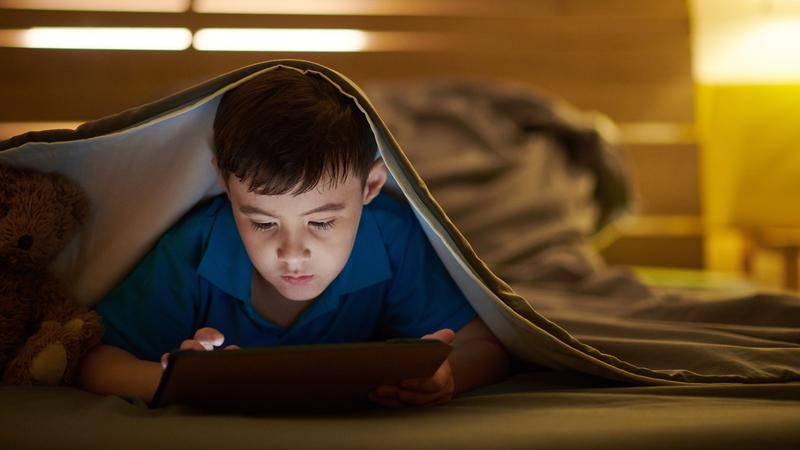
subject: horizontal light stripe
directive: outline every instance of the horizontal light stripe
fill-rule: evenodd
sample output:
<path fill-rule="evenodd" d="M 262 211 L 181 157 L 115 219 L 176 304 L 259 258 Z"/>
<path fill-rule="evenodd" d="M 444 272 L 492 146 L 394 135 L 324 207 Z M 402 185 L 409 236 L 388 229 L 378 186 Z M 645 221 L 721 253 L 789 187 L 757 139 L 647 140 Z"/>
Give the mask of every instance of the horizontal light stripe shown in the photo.
<path fill-rule="evenodd" d="M 114 28 L 72 27 L 35 27 L 30 29 L 18 30 L 0 30 L 0 46 L 9 47 L 65 49 L 100 49 L 123 50 L 185 50 L 191 45 L 192 35 L 187 28 Z"/>
<path fill-rule="evenodd" d="M 261 51 L 308 52 L 348 52 L 371 51 L 414 51 L 419 52 L 444 50 L 453 45 L 453 38 L 449 33 L 429 32 L 397 32 L 367 31 L 351 29 L 259 29 L 237 28 L 209 28 L 196 31 L 193 45 L 197 50 L 208 51 Z"/>
<path fill-rule="evenodd" d="M 704 230 L 704 224 L 701 216 L 690 215 L 629 215 L 621 218 L 614 226 L 623 233 L 628 236 L 681 236 L 702 235 Z"/>
<path fill-rule="evenodd" d="M 345 52 L 355 52 L 365 50 L 368 41 L 367 33 L 359 30 L 347 29 L 258 29 L 209 28 L 200 30 L 195 33 L 193 45 L 197 50 L 208 51 L 272 51 Z"/>
<path fill-rule="evenodd" d="M 186 12 L 189 8 L 190 0 L 0 0 L 0 8 L 11 9 L 42 10 L 57 10 L 68 11 L 72 10 L 83 11 L 116 11 L 139 12 Z"/>
<path fill-rule="evenodd" d="M 666 145 L 681 144 L 697 144 L 697 139 L 694 125 L 690 123 L 656 122 L 623 122 L 617 124 L 619 141 L 624 144 L 662 144 Z"/>
<path fill-rule="evenodd" d="M 348 52 L 371 51 L 414 51 L 418 52 L 446 50 L 457 45 L 453 34 L 438 32 L 415 32 L 367 31 L 351 29 L 296 29 L 208 28 L 197 31 L 194 36 L 185 28 L 147 28 L 35 27 L 28 29 L 0 29 L 0 47 L 72 49 L 161 50 L 185 50 L 193 43 L 196 49 L 204 51 L 273 51 L 296 52 Z"/>

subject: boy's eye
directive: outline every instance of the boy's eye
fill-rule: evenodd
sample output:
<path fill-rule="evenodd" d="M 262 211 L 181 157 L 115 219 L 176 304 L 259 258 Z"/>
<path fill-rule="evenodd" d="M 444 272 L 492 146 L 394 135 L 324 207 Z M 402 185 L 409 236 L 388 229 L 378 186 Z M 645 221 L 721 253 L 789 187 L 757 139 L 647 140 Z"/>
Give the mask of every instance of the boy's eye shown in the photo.
<path fill-rule="evenodd" d="M 335 220 L 329 220 L 331 221 L 323 222 L 308 222 L 311 226 L 320 230 L 327 230 L 331 229 L 334 225 Z"/>
<path fill-rule="evenodd" d="M 271 229 L 275 226 L 275 224 L 271 222 L 269 223 L 265 223 L 251 222 L 252 228 L 257 231 L 265 231 Z"/>

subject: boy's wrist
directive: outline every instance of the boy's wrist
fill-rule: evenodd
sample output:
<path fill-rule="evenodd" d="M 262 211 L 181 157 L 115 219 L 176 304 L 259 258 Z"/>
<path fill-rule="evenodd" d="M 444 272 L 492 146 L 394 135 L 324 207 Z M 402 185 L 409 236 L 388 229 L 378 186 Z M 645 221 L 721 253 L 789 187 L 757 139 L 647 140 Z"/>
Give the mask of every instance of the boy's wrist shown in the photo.
<path fill-rule="evenodd" d="M 118 395 L 124 397 L 135 397 L 149 403 L 155 393 L 163 372 L 159 363 L 141 360 L 122 349 L 107 345 L 100 345 L 86 354 L 81 362 L 78 382 L 80 387 L 89 391 L 103 395 Z"/>

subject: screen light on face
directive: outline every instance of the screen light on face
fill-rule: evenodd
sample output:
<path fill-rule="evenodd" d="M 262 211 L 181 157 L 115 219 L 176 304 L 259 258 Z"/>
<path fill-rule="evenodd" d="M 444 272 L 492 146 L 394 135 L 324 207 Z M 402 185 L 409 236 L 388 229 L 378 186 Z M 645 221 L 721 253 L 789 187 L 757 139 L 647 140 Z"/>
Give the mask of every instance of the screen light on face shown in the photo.
<path fill-rule="evenodd" d="M 364 50 L 367 45 L 367 33 L 359 30 L 347 29 L 240 29 L 209 28 L 196 31 L 193 46 L 198 50 L 209 51 L 285 51 L 330 52 L 355 52 Z"/>
<path fill-rule="evenodd" d="M 125 28 L 59 27 L 35 27 L 24 30 L 0 30 L 0 46 L 32 48 L 69 49 L 100 49 L 123 50 L 184 50 L 191 45 L 192 33 L 187 28 Z"/>

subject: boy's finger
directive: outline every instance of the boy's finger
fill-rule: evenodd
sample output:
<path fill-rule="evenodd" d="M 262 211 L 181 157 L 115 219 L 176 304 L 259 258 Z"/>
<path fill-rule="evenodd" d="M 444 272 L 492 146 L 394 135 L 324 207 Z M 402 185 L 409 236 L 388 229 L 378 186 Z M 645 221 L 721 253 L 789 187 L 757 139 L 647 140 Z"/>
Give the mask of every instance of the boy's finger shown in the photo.
<path fill-rule="evenodd" d="M 436 392 L 440 390 L 444 387 L 443 384 L 435 382 L 430 378 L 415 378 L 411 379 L 407 379 L 400 382 L 400 387 L 406 390 L 421 392 Z"/>
<path fill-rule="evenodd" d="M 446 343 L 452 343 L 455 338 L 455 333 L 452 329 L 444 328 L 446 329 L 441 329 L 433 333 L 422 336 L 421 339 L 434 339 L 442 341 Z"/>
<path fill-rule="evenodd" d="M 224 341 L 224 335 L 216 329 L 209 327 L 204 327 L 196 331 L 194 335 L 194 339 L 202 343 L 207 350 L 212 350 L 214 346 L 221 346 Z"/>
<path fill-rule="evenodd" d="M 441 392 L 426 393 L 414 392 L 416 391 L 399 390 L 397 394 L 397 400 L 403 403 L 418 406 L 423 406 L 434 403 L 444 398 L 448 398 L 448 394 Z"/>
<path fill-rule="evenodd" d="M 168 360 L 169 352 L 165 353 L 164 353 L 161 358 L 160 361 L 162 368 L 162 369 L 166 369 Z"/>
<path fill-rule="evenodd" d="M 189 350 L 204 351 L 209 349 L 204 346 L 199 342 L 195 340 L 191 340 L 187 339 L 182 342 L 180 346 L 180 350 Z"/>
<path fill-rule="evenodd" d="M 399 386 L 408 390 L 423 392 L 433 392 L 440 391 L 446 388 L 449 383 L 452 374 L 449 362 L 445 361 L 431 377 L 423 378 L 416 378 L 400 381 Z"/>

